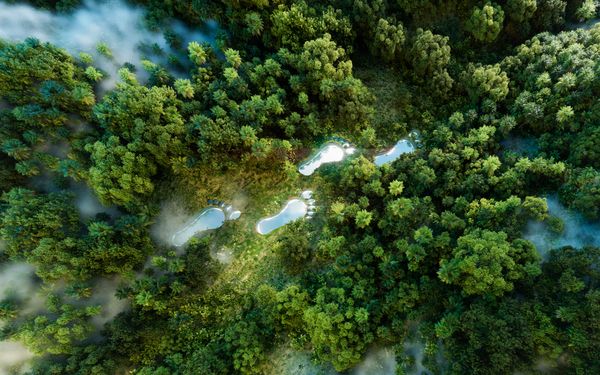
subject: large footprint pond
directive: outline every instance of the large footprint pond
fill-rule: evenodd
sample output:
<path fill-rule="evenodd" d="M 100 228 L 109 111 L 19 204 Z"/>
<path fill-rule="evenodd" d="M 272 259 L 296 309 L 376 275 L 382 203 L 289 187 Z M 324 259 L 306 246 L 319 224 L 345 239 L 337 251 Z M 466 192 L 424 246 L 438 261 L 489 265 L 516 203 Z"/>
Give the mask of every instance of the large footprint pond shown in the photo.
<path fill-rule="evenodd" d="M 348 155 L 354 153 L 355 149 L 346 144 L 346 147 L 340 144 L 331 142 L 323 145 L 319 151 L 312 158 L 301 164 L 298 170 L 303 176 L 311 176 L 318 168 L 324 164 L 339 162 L 343 160 Z"/>
<path fill-rule="evenodd" d="M 195 219 L 180 230 L 174 233 L 171 240 L 172 244 L 177 247 L 182 246 L 190 240 L 196 233 L 219 228 L 225 223 L 225 214 L 223 210 L 219 208 L 208 208 L 201 212 Z"/>
<path fill-rule="evenodd" d="M 416 149 L 412 142 L 406 139 L 402 139 L 397 142 L 395 146 L 385 153 L 375 156 L 374 161 L 375 166 L 381 166 L 388 163 L 392 162 L 397 159 L 403 154 L 412 152 Z"/>
<path fill-rule="evenodd" d="M 293 221 L 300 219 L 307 215 L 308 211 L 308 205 L 302 199 L 293 199 L 288 201 L 285 207 L 277 215 L 260 220 L 256 225 L 256 229 L 259 234 L 265 235 Z"/>

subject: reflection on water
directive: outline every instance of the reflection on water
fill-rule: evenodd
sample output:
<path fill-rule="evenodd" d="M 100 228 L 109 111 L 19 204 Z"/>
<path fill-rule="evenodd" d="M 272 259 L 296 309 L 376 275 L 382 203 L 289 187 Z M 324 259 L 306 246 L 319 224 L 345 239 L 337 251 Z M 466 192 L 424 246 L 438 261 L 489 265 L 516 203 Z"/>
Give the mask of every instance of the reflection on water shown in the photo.
<path fill-rule="evenodd" d="M 274 216 L 260 220 L 256 227 L 257 233 L 264 235 L 289 223 L 303 217 L 307 214 L 308 208 L 307 204 L 303 201 L 299 199 L 291 199 L 286 205 L 281 212 Z"/>
<path fill-rule="evenodd" d="M 374 161 L 375 166 L 381 166 L 388 163 L 392 162 L 399 158 L 403 154 L 412 152 L 415 150 L 415 146 L 414 141 L 405 138 L 398 141 L 390 150 L 385 153 L 375 156 Z M 410 133 L 413 138 L 415 133 Z"/>
<path fill-rule="evenodd" d="M 241 212 L 233 209 L 232 205 L 226 206 L 222 203 L 220 208 L 214 207 L 205 209 L 192 221 L 180 230 L 174 233 L 171 239 L 171 243 L 177 247 L 182 246 L 190 240 L 196 234 L 206 231 L 220 228 L 226 220 L 236 220 L 241 216 Z"/>
<path fill-rule="evenodd" d="M 302 175 L 309 176 L 313 174 L 321 165 L 329 163 L 340 162 L 348 155 L 353 154 L 356 150 L 347 143 L 342 144 L 332 142 L 324 144 L 315 155 L 305 162 L 300 165 L 299 171 Z"/>
<path fill-rule="evenodd" d="M 310 218 L 314 215 L 315 205 L 314 207 L 315 202 L 312 198 L 312 192 L 307 190 L 301 194 L 301 199 L 293 199 L 287 202 L 285 206 L 277 215 L 262 219 L 256 224 L 256 231 L 260 234 L 265 235 L 287 224 L 304 217 Z"/>
<path fill-rule="evenodd" d="M 172 244 L 175 246 L 182 246 L 192 237 L 196 234 L 208 230 L 216 229 L 222 226 L 225 221 L 225 212 L 219 208 L 208 208 L 201 212 L 193 221 L 177 232 L 172 237 Z"/>

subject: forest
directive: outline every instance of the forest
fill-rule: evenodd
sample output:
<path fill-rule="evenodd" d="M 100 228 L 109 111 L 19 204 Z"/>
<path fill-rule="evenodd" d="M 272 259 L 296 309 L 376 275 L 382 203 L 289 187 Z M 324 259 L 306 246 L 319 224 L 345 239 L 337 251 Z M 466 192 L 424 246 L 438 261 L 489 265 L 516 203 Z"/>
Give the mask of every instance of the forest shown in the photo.
<path fill-rule="evenodd" d="M 600 2 L 593 0 L 0 0 L 0 375 L 148 375 L 263 374 L 267 375 L 600 374 L 600 22 Z"/>

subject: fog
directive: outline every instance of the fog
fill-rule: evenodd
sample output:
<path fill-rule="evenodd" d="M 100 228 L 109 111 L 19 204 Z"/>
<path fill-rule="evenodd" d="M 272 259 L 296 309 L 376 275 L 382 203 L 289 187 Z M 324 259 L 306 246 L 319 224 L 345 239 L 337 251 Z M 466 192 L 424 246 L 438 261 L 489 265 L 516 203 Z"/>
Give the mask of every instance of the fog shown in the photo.
<path fill-rule="evenodd" d="M 39 175 L 28 178 L 27 184 L 30 189 L 44 193 L 49 193 L 61 191 L 61 188 L 57 185 L 56 181 L 57 179 L 55 174 L 51 172 L 44 168 Z"/>
<path fill-rule="evenodd" d="M 158 243 L 165 246 L 171 246 L 172 244 L 171 240 L 174 233 L 181 229 L 192 217 L 184 208 L 182 204 L 180 204 L 175 201 L 167 201 L 162 204 L 160 212 L 150 230 L 152 238 Z"/>
<path fill-rule="evenodd" d="M 92 322 L 97 329 L 102 329 L 105 323 L 111 321 L 114 317 L 128 308 L 130 302 L 126 299 L 118 299 L 115 294 L 121 282 L 120 278 L 116 277 L 111 279 L 102 279 L 97 282 L 92 289 L 93 293 L 90 299 L 85 301 L 87 305 L 101 305 L 101 310 L 100 314 L 93 317 Z"/>
<path fill-rule="evenodd" d="M 141 60 L 148 57 L 143 55 L 139 47 L 144 46 L 148 47 L 157 46 L 164 51 L 170 52 L 162 33 L 149 31 L 144 25 L 144 12 L 142 8 L 129 5 L 120 0 L 98 1 L 87 0 L 71 13 L 54 13 L 23 4 L 8 4 L 0 1 L 0 38 L 16 41 L 20 41 L 32 36 L 44 42 L 50 42 L 65 49 L 72 54 L 76 55 L 84 51 L 94 57 L 94 64 L 110 76 L 102 82 L 101 88 L 105 90 L 112 88 L 116 82 L 118 68 L 127 62 L 139 68 Z M 192 31 L 179 22 L 174 22 L 169 26 L 182 37 L 184 45 L 193 40 L 200 42 L 214 42 L 215 23 L 209 23 L 209 31 L 213 36 L 209 36 L 198 31 Z M 106 43 L 112 52 L 112 58 L 108 58 L 95 51 L 98 43 Z"/>
<path fill-rule="evenodd" d="M 70 151 L 70 145 L 66 140 L 62 140 L 58 142 L 47 142 L 34 148 L 35 152 L 42 152 L 61 159 L 65 159 Z"/>
<path fill-rule="evenodd" d="M 394 351 L 389 348 L 383 348 L 379 349 L 373 349 L 368 352 L 361 363 L 349 372 L 350 375 L 394 375 L 396 372 L 396 365 L 397 365 Z"/>
<path fill-rule="evenodd" d="M 114 206 L 107 207 L 101 204 L 101 203 L 95 194 L 85 183 L 80 182 L 78 183 L 72 183 L 70 189 L 75 195 L 75 204 L 79 212 L 80 216 L 83 220 L 88 220 L 95 217 L 98 213 L 105 213 L 114 218 L 120 216 L 121 212 Z"/>
<path fill-rule="evenodd" d="M 539 151 L 538 139 L 531 137 L 510 137 L 500 142 L 500 144 L 507 150 L 519 154 L 531 157 L 535 156 Z"/>
<path fill-rule="evenodd" d="M 99 200 L 95 193 L 83 182 L 79 182 L 69 179 L 70 184 L 64 189 L 57 185 L 55 178 L 56 175 L 46 170 L 38 176 L 33 177 L 29 179 L 30 188 L 43 193 L 48 193 L 59 192 L 64 190 L 69 192 L 74 195 L 73 203 L 77 209 L 82 220 L 86 221 L 93 218 L 100 213 L 105 213 L 113 218 L 116 218 L 122 215 L 116 206 L 104 206 Z"/>
<path fill-rule="evenodd" d="M 10 109 L 11 107 L 4 99 L 0 98 L 0 110 Z"/>
<path fill-rule="evenodd" d="M 6 298 L 14 299 L 24 306 L 22 313 L 28 313 L 38 311 L 43 307 L 43 300 L 37 294 L 37 287 L 34 276 L 34 269 L 30 266 L 24 263 L 9 263 L 0 266 L 0 302 Z M 17 342 L 7 341 L 0 341 L 0 375 L 7 375 L 16 372 L 21 373 L 27 368 L 27 362 L 34 356 L 23 345 Z M 6 323 L 0 320 L 0 327 Z M 0 243 L 0 249 L 2 249 L 2 243 Z"/>
<path fill-rule="evenodd" d="M 424 347 L 423 343 L 418 340 L 407 340 L 404 344 L 404 354 L 412 359 L 412 366 L 404 366 L 407 370 L 407 374 L 416 375 L 430 375 L 433 373 L 423 365 L 424 353 Z"/>
<path fill-rule="evenodd" d="M 525 232 L 524 237 L 532 242 L 536 247 L 541 256 L 545 258 L 551 249 L 566 246 L 572 246 L 578 248 L 588 245 L 595 246 L 600 246 L 600 223 L 592 223 L 584 219 L 582 215 L 568 209 L 559 202 L 557 196 L 549 196 L 546 198 L 549 214 L 557 217 L 562 220 L 564 227 L 562 233 L 554 233 L 545 222 L 537 222 L 533 221 L 528 224 Z"/>
<path fill-rule="evenodd" d="M 289 375 L 339 375 L 330 365 L 321 365 L 314 362 L 310 353 L 298 351 L 290 349 L 282 349 L 275 352 L 273 358 L 274 368 L 271 375 L 278 375 L 282 374 Z"/>
<path fill-rule="evenodd" d="M 229 248 L 223 246 L 217 250 L 213 253 L 211 250 L 211 255 L 218 261 L 223 264 L 230 264 L 232 261 L 234 256 L 233 251 Z"/>
<path fill-rule="evenodd" d="M 0 341 L 0 375 L 6 375 L 26 372 L 28 368 L 28 362 L 34 355 L 21 344 L 17 342 L 7 341 Z"/>
<path fill-rule="evenodd" d="M 0 265 L 0 301 L 8 298 L 15 299 L 25 305 L 25 310 L 31 310 L 38 305 L 43 305 L 43 302 L 36 302 L 37 298 L 37 293 L 38 288 L 36 282 L 34 268 L 25 263 L 10 262 Z"/>
<path fill-rule="evenodd" d="M 316 363 L 310 353 L 297 351 L 289 349 L 282 349 L 275 352 L 273 360 L 274 366 L 273 375 L 277 374 L 296 375 L 341 375 L 329 364 L 320 364 Z M 396 361 L 394 351 L 389 348 L 374 348 L 369 350 L 360 363 L 356 367 L 342 373 L 348 375 L 394 375 L 396 370 Z"/>

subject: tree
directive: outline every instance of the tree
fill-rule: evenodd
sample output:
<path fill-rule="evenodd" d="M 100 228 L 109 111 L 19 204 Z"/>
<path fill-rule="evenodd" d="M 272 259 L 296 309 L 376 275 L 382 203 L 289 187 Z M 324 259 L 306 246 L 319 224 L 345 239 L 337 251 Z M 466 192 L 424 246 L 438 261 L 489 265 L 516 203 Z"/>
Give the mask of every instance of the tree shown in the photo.
<path fill-rule="evenodd" d="M 442 321 L 435 325 L 438 335 L 444 337 L 444 344 L 453 364 L 453 370 L 459 373 L 465 371 L 475 374 L 496 374 L 512 372 L 518 369 L 526 369 L 541 356 L 552 355 L 548 352 L 557 344 L 552 340 L 556 329 L 550 322 L 550 316 L 538 310 L 540 306 L 532 301 L 519 301 L 514 298 L 510 297 L 501 299 L 484 298 L 478 299 L 463 309 L 447 313 Z"/>
<path fill-rule="evenodd" d="M 105 131 L 104 136 L 95 142 L 87 144 L 85 148 L 90 155 L 92 163 L 87 174 L 90 184 L 104 204 L 117 204 L 131 208 L 142 205 L 143 200 L 154 191 L 153 179 L 161 168 L 170 168 L 180 157 L 184 157 L 189 151 L 186 147 L 184 121 L 179 111 L 181 103 L 177 98 L 174 90 L 167 87 L 153 87 L 149 89 L 134 82 L 120 84 L 116 91 L 109 93 L 94 109 L 94 117 Z"/>
<path fill-rule="evenodd" d="M 270 16 L 271 25 L 267 32 L 263 37 L 266 43 L 271 45 L 276 48 L 287 48 L 293 51 L 300 50 L 305 42 L 319 38 L 326 34 L 332 35 L 334 40 L 345 48 L 351 49 L 353 37 L 352 27 L 348 18 L 343 15 L 341 11 L 330 6 L 326 7 L 314 7 L 309 5 L 304 1 L 299 1 L 288 6 L 281 4 L 277 6 Z"/>
<path fill-rule="evenodd" d="M 191 119 L 191 137 L 197 144 L 199 160 L 210 164 L 232 163 L 236 160 L 251 157 L 255 160 L 269 160 L 276 165 L 283 165 L 292 147 L 288 140 L 309 141 L 351 124 L 345 131 L 358 132 L 365 127 L 372 111 L 370 105 L 372 96 L 360 81 L 352 76 L 352 65 L 343 49 L 337 46 L 328 33 L 323 37 L 305 42 L 302 48 L 294 51 L 282 49 L 261 59 L 244 61 L 238 51 L 225 51 L 226 61 L 222 64 L 213 52 L 203 49 L 202 65 L 198 67 L 198 73 L 192 82 L 196 93 L 211 93 L 197 97 L 202 100 L 204 111 L 195 111 Z M 190 44 L 192 53 L 197 48 Z"/>
<path fill-rule="evenodd" d="M 570 106 L 564 106 L 559 109 L 559 110 L 556 115 L 556 119 L 559 124 L 564 127 L 566 125 L 573 119 L 574 115 L 573 108 Z"/>
<path fill-rule="evenodd" d="M 296 221 L 286 226 L 285 231 L 278 240 L 277 251 L 280 257 L 287 268 L 294 273 L 300 271 L 307 262 L 309 262 L 312 256 L 312 251 L 310 241 L 311 238 L 310 234 L 311 228 L 306 221 Z"/>
<path fill-rule="evenodd" d="M 537 285 L 545 292 L 539 298 L 541 307 L 551 319 L 558 332 L 553 337 L 556 341 L 554 347 L 557 352 L 555 358 L 560 358 L 560 353 L 569 353 L 570 358 L 567 367 L 576 372 L 596 371 L 600 368 L 594 360 L 590 360 L 598 355 L 597 343 L 600 337 L 600 332 L 594 324 L 599 312 L 597 304 L 600 296 L 596 283 L 600 277 L 596 265 L 600 256 L 600 250 L 596 248 L 585 247 L 581 249 L 575 249 L 570 246 L 550 251 L 548 261 L 544 263 L 542 276 Z"/>
<path fill-rule="evenodd" d="M 371 45 L 371 52 L 375 55 L 381 55 L 384 60 L 388 62 L 397 61 L 401 55 L 402 48 L 405 41 L 405 34 L 403 26 L 401 23 L 397 23 L 392 20 L 388 20 L 382 18 L 377 22 L 377 26 L 374 33 L 373 43 Z"/>
<path fill-rule="evenodd" d="M 349 368 L 358 363 L 363 352 L 373 340 L 373 336 L 368 331 L 368 322 L 369 312 L 364 308 L 353 305 L 353 299 L 345 294 L 344 289 L 334 288 L 322 288 L 318 290 L 314 305 L 304 310 L 304 318 L 305 328 L 317 356 L 322 360 L 330 361 L 338 372 Z"/>
<path fill-rule="evenodd" d="M 260 14 L 256 12 L 251 12 L 246 15 L 244 20 L 246 24 L 246 29 L 247 33 L 253 36 L 257 36 L 261 34 L 264 28 L 264 24 Z"/>
<path fill-rule="evenodd" d="M 35 266 L 37 275 L 47 282 L 54 282 L 60 280 L 70 282 L 88 280 L 94 276 L 111 274 L 128 275 L 137 267 L 143 263 L 146 257 L 154 248 L 146 232 L 145 223 L 141 218 L 132 216 L 122 216 L 112 225 L 98 219 L 91 220 L 86 228 L 80 222 L 79 216 L 72 202 L 73 195 L 63 192 L 44 194 L 36 194 L 29 190 L 18 188 L 10 191 L 3 198 L 7 205 L 6 209 L 0 212 L 0 238 L 6 240 L 6 252 L 13 260 L 25 260 Z"/>
<path fill-rule="evenodd" d="M 450 60 L 451 52 L 450 46 L 448 46 L 448 37 L 444 37 L 440 35 L 434 34 L 428 30 L 418 29 L 415 36 L 411 50 L 411 56 L 415 73 L 422 77 L 427 77 L 437 71 L 442 70 L 447 66 Z"/>
<path fill-rule="evenodd" d="M 87 235 L 82 240 L 83 254 L 77 265 L 93 275 L 109 275 L 113 274 L 129 276 L 137 268 L 144 263 L 148 255 L 154 250 L 154 246 L 147 232 L 147 224 L 143 217 L 126 215 L 118 218 L 112 225 L 104 221 L 98 220 L 90 222 L 87 227 Z"/>
<path fill-rule="evenodd" d="M 298 54 L 291 55 L 288 60 L 291 66 L 297 70 L 300 75 L 290 77 L 290 82 L 293 92 L 298 93 L 304 92 L 312 98 L 317 98 L 316 102 L 323 102 L 323 113 L 321 117 L 325 124 L 340 121 L 349 124 L 355 124 L 354 128 L 361 128 L 365 123 L 370 113 L 369 104 L 371 100 L 371 95 L 361 82 L 352 76 L 352 63 L 347 59 L 345 51 L 336 45 L 328 33 L 322 37 L 305 43 L 303 51 Z"/>
<path fill-rule="evenodd" d="M 122 143 L 118 137 L 112 136 L 107 139 L 86 145 L 86 151 L 90 153 L 90 157 L 93 164 L 87 172 L 90 184 L 104 205 L 116 204 L 131 208 L 142 205 L 145 197 L 149 196 L 154 190 L 154 185 L 151 178 L 158 172 L 158 168 L 152 159 L 148 159 L 143 155 L 135 153 Z"/>
<path fill-rule="evenodd" d="M 3 100 L 0 106 L 0 119 L 3 125 L 0 131 L 0 150 L 16 160 L 15 170 L 24 176 L 34 176 L 40 174 L 44 169 L 56 170 L 60 157 L 52 154 L 52 143 L 59 144 L 69 140 L 71 131 L 67 125 L 70 119 L 75 118 L 89 119 L 92 107 L 96 101 L 92 88 L 83 70 L 70 55 L 63 50 L 46 43 L 42 43 L 35 39 L 28 39 L 21 43 L 0 42 L 0 96 Z M 4 108 L 4 102 L 8 107 Z"/>
<path fill-rule="evenodd" d="M 508 241 L 505 233 L 477 229 L 459 238 L 456 247 L 452 252 L 452 258 L 441 260 L 438 275 L 443 282 L 459 286 L 465 294 L 470 295 L 477 294 L 482 295 L 489 294 L 499 296 L 514 289 L 514 282 L 527 277 L 537 275 L 540 271 L 537 263 L 538 257 L 532 244 L 523 240 Z"/>
<path fill-rule="evenodd" d="M 555 30 L 564 25 L 565 21 L 565 12 L 567 4 L 567 1 L 561 0 L 538 0 L 538 5 L 537 10 L 532 20 L 538 30 Z"/>
<path fill-rule="evenodd" d="M 507 11 L 509 18 L 518 23 L 525 22 L 532 18 L 536 12 L 537 6 L 537 0 L 507 0 Z"/>
<path fill-rule="evenodd" d="M 595 220 L 600 216 L 600 172 L 591 167 L 580 169 L 575 169 L 569 172 L 569 176 L 565 184 L 560 188 L 560 200 L 569 207 L 574 209 L 584 214 L 588 219 Z"/>
<path fill-rule="evenodd" d="M 588 127 L 576 135 L 574 135 L 570 149 L 569 162 L 578 167 L 588 167 L 600 168 L 600 154 L 597 147 L 600 143 L 600 128 Z M 570 117 L 572 118 L 572 112 Z"/>
<path fill-rule="evenodd" d="M 185 79 L 177 79 L 174 84 L 176 90 L 178 94 L 187 99 L 192 99 L 194 96 L 194 89 L 190 81 L 191 80 Z"/>
<path fill-rule="evenodd" d="M 428 82 L 431 88 L 436 91 L 439 95 L 443 96 L 449 91 L 452 86 L 453 81 L 446 69 L 451 57 L 451 49 L 448 43 L 449 38 L 434 34 L 430 30 L 417 29 L 409 55 L 410 59 L 416 78 L 418 82 Z"/>
<path fill-rule="evenodd" d="M 80 308 L 65 303 L 56 295 L 49 296 L 47 305 L 49 312 L 53 315 L 39 315 L 33 318 L 29 318 L 14 334 L 14 338 L 18 339 L 24 342 L 27 347 L 34 352 L 40 354 L 46 353 L 51 354 L 70 354 L 76 344 L 87 338 L 89 334 L 94 330 L 89 318 L 96 315 L 100 312 L 100 306 L 91 306 Z"/>
<path fill-rule="evenodd" d="M 356 226 L 359 228 L 363 229 L 367 227 L 371 223 L 372 217 L 372 213 L 366 210 L 361 210 L 359 211 L 358 211 L 355 218 Z"/>
<path fill-rule="evenodd" d="M 15 169 L 15 165 L 14 161 L 2 154 L 0 154 L 0 195 L 1 195 L 15 187 L 23 183 L 23 177 L 16 173 Z"/>
<path fill-rule="evenodd" d="M 509 80 L 507 74 L 501 70 L 500 66 L 496 64 L 492 66 L 479 66 L 469 65 L 465 74 L 465 79 L 467 90 L 472 101 L 476 101 L 488 98 L 496 102 L 502 101 L 507 95 L 509 91 Z"/>
<path fill-rule="evenodd" d="M 6 241 L 6 250 L 9 255 L 17 259 L 27 258 L 40 243 L 43 238 L 53 238 L 60 240 L 77 233 L 79 228 L 78 215 L 74 206 L 70 203 L 72 196 L 66 193 L 37 194 L 30 190 L 22 188 L 15 188 L 4 195 L 2 199 L 9 206 L 0 212 L 0 238 Z"/>
<path fill-rule="evenodd" d="M 504 19 L 504 12 L 500 6 L 494 3 L 487 3 L 482 8 L 476 7 L 473 8 L 471 15 L 466 24 L 466 28 L 473 36 L 477 41 L 490 43 L 495 40 L 501 32 Z"/>
<path fill-rule="evenodd" d="M 0 94 L 10 103 L 18 106 L 36 103 L 53 106 L 62 111 L 88 111 L 93 103 L 93 95 L 91 86 L 85 81 L 83 69 L 75 65 L 75 60 L 63 50 L 46 43 L 42 43 L 36 39 L 30 38 L 21 43 L 15 44 L 0 41 L 0 49 L 3 53 L 0 59 Z M 92 103 L 80 100 L 74 95 L 80 89 L 92 96 Z M 46 90 L 40 90 L 39 83 L 46 87 Z"/>
<path fill-rule="evenodd" d="M 596 14 L 596 10 L 597 4 L 594 0 L 584 0 L 580 6 L 577 10 L 575 14 L 579 19 L 584 20 L 588 20 L 594 18 Z"/>

